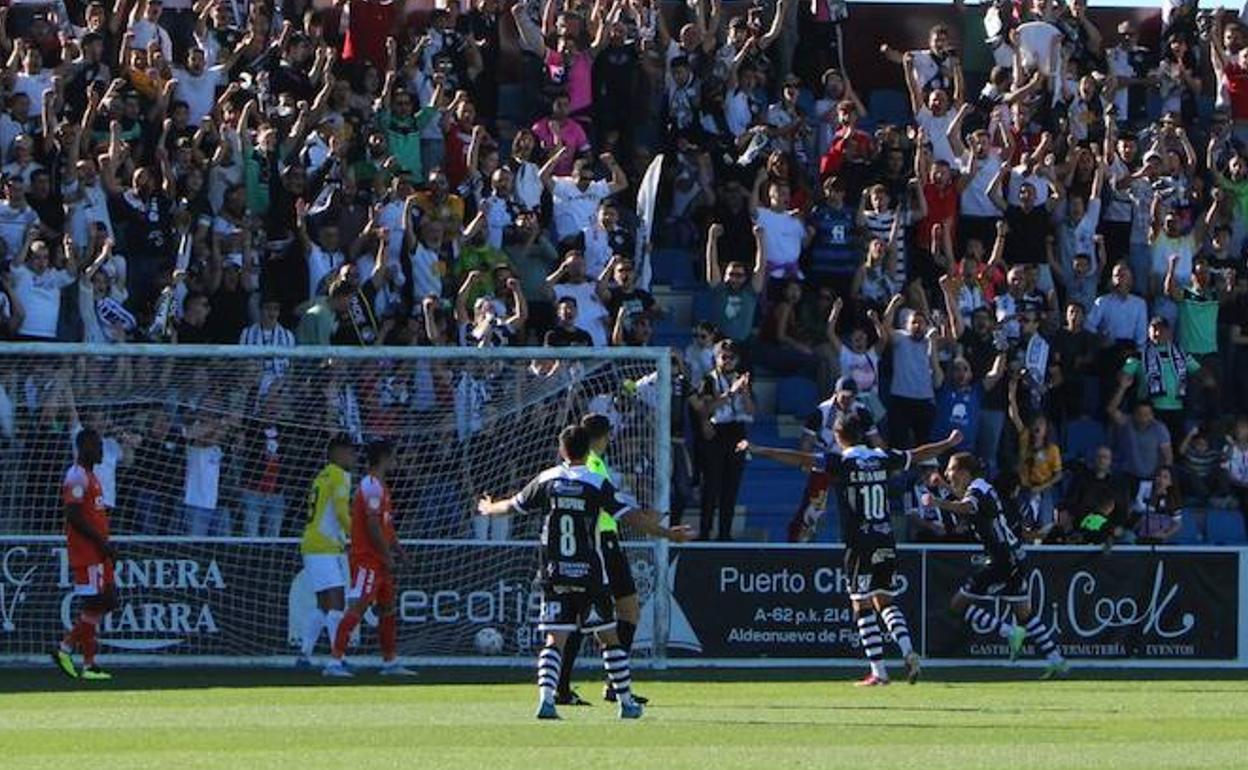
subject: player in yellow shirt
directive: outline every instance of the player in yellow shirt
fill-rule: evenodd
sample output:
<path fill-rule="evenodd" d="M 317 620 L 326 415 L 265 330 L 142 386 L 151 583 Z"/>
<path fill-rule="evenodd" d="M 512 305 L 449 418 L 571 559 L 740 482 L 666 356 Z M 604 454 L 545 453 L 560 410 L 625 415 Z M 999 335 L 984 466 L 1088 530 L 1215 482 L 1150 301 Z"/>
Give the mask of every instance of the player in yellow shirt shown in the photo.
<path fill-rule="evenodd" d="M 301 542 L 304 580 L 316 592 L 317 606 L 305 620 L 301 653 L 296 665 L 302 668 L 311 666 L 310 658 L 323 629 L 327 630 L 328 641 L 332 644 L 344 612 L 347 581 L 345 546 L 350 528 L 350 501 L 351 483 L 350 472 L 354 457 L 353 443 L 348 436 L 340 434 L 330 441 L 327 451 L 327 463 L 312 482 L 308 497 L 308 520 Z"/>

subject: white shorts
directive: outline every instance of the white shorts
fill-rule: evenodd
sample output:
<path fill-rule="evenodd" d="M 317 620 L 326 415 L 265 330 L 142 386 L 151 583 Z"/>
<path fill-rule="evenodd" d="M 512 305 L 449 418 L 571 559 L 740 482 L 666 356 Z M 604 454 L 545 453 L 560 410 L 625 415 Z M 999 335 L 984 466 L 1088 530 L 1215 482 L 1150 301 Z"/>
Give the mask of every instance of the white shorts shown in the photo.
<path fill-rule="evenodd" d="M 346 561 L 343 556 L 331 554 L 304 554 L 303 558 L 305 583 L 313 592 L 318 593 L 333 589 L 345 589 L 348 583 Z"/>

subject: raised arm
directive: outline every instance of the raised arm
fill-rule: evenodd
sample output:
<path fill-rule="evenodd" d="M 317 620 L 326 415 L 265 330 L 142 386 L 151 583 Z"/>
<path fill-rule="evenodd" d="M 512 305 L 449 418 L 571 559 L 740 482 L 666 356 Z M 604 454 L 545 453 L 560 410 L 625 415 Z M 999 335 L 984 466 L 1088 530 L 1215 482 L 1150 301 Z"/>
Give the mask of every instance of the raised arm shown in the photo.
<path fill-rule="evenodd" d="M 947 452 L 952 450 L 962 443 L 963 435 L 960 431 L 955 429 L 942 441 L 918 446 L 909 450 L 912 463 L 919 463 L 934 459 Z"/>
<path fill-rule="evenodd" d="M 456 294 L 454 309 L 454 317 L 458 324 L 467 324 L 472 322 L 472 315 L 467 302 L 468 298 L 483 278 L 485 274 L 479 270 L 472 270 L 465 278 Z"/>
<path fill-rule="evenodd" d="M 705 278 L 709 287 L 718 286 L 722 281 L 722 272 L 718 259 L 718 242 L 724 231 L 723 225 L 718 223 L 712 223 L 708 229 L 705 254 Z"/>
<path fill-rule="evenodd" d="M 568 152 L 568 148 L 560 142 L 556 147 L 555 151 L 539 169 L 539 178 L 545 188 L 550 189 L 553 184 L 553 179 L 554 171 L 564 154 Z"/>
<path fill-rule="evenodd" d="M 915 74 L 913 64 L 913 54 L 907 51 L 903 56 L 902 69 L 913 114 L 917 116 L 924 106 L 922 88 Z"/>
<path fill-rule="evenodd" d="M 764 228 L 755 224 L 753 231 L 755 242 L 755 257 L 751 279 L 751 287 L 756 294 L 762 294 L 768 277 L 767 272 L 767 252 Z"/>
<path fill-rule="evenodd" d="M 1177 268 L 1180 257 L 1176 254 L 1171 254 L 1168 258 L 1167 270 L 1164 279 L 1163 290 L 1165 294 L 1175 301 L 1181 300 L 1182 296 L 1182 288 L 1177 280 L 1176 273 Z"/>
<path fill-rule="evenodd" d="M 1026 432 L 1026 427 L 1022 419 L 1018 404 L 1017 389 L 1021 378 L 1018 374 L 1011 377 L 1008 386 L 1008 415 L 1010 420 L 1015 429 L 1020 436 Z"/>
<path fill-rule="evenodd" d="M 547 49 L 541 32 L 528 16 L 523 3 L 517 3 L 510 8 L 515 22 L 520 43 L 523 48 L 534 53 L 544 60 L 547 54 Z M 547 8 L 553 9 L 553 3 L 548 1 Z"/>
<path fill-rule="evenodd" d="M 608 152 L 600 155 L 599 158 L 609 170 L 611 174 L 611 179 L 609 183 L 609 189 L 611 194 L 617 194 L 627 189 L 629 185 L 627 175 L 623 169 L 616 160 L 613 154 Z"/>
<path fill-rule="evenodd" d="M 968 152 L 962 137 L 962 126 L 965 118 L 972 108 L 970 104 L 962 103 L 959 107 L 946 131 L 946 136 L 955 155 L 962 157 Z"/>
<path fill-rule="evenodd" d="M 742 440 L 737 445 L 737 451 L 741 453 L 748 452 L 752 454 L 774 460 L 783 464 L 805 469 L 810 467 L 816 458 L 814 453 L 796 450 L 765 446 L 751 443 L 747 440 Z"/>
<path fill-rule="evenodd" d="M 838 296 L 834 301 L 827 320 L 826 329 L 826 334 L 829 344 L 835 353 L 839 354 L 843 344 L 838 333 L 839 320 L 844 307 L 844 303 L 842 298 Z"/>
<path fill-rule="evenodd" d="M 949 275 L 944 275 L 939 278 L 939 283 L 944 300 L 949 334 L 951 339 L 955 342 L 961 338 L 964 330 L 964 323 L 961 318 L 956 293 L 955 279 Z"/>

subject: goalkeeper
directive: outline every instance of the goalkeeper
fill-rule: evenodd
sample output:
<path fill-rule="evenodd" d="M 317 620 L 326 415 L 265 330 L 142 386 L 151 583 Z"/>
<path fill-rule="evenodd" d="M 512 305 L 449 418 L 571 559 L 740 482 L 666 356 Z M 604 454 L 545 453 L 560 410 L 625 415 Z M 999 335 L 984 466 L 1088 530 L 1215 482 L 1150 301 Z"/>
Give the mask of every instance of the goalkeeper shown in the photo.
<path fill-rule="evenodd" d="M 332 647 L 344 612 L 347 580 L 344 556 L 346 535 L 350 527 L 350 472 L 354 457 L 352 440 L 343 433 L 330 440 L 327 451 L 327 463 L 312 482 L 308 497 L 309 517 L 301 542 L 305 581 L 316 594 L 317 606 L 308 616 L 303 629 L 301 654 L 296 664 L 300 668 L 311 667 L 311 657 L 323 628 Z"/>
<path fill-rule="evenodd" d="M 630 655 L 640 615 L 639 601 L 629 562 L 619 537 L 618 522 L 606 512 L 600 512 L 597 523 L 599 545 L 616 609 L 617 633 L 621 647 Z M 600 413 L 590 413 L 581 418 L 580 425 L 590 437 L 590 449 L 585 466 L 591 471 L 607 479 L 618 486 L 619 480 L 612 473 L 604 458 L 612 430 L 610 418 Z M 565 647 L 556 698 L 557 705 L 590 705 L 571 688 L 571 676 L 584 636 L 580 631 L 571 633 Z M 604 690 L 604 700 L 612 703 L 616 700 L 614 690 L 608 680 Z M 633 699 L 644 705 L 649 700 L 634 693 Z"/>

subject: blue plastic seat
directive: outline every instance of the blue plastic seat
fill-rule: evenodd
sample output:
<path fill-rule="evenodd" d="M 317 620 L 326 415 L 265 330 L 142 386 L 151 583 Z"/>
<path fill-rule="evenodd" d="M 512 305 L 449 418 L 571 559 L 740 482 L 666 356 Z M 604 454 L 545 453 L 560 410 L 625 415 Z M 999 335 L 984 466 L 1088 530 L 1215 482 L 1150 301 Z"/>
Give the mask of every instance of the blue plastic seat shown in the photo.
<path fill-rule="evenodd" d="M 877 121 L 877 125 L 885 123 L 896 125 L 904 125 L 912 121 L 910 116 L 911 112 L 909 98 L 905 92 L 897 89 L 874 89 L 869 93 L 868 111 L 872 118 Z"/>
<path fill-rule="evenodd" d="M 1184 511 L 1180 530 L 1171 542 L 1180 545 L 1191 545 L 1200 544 L 1203 540 L 1200 528 L 1201 520 L 1205 518 L 1205 511 L 1197 508 L 1190 508 Z"/>
<path fill-rule="evenodd" d="M 1100 422 L 1090 419 L 1075 419 L 1066 424 L 1063 457 L 1068 460 L 1086 460 L 1091 459 L 1091 454 L 1097 447 L 1106 443 L 1107 437 L 1104 426 Z"/>
<path fill-rule="evenodd" d="M 714 303 L 713 296 L 709 290 L 703 290 L 693 293 L 692 308 L 691 307 L 692 319 L 695 322 L 702 320 L 711 320 L 714 309 Z"/>
<path fill-rule="evenodd" d="M 1239 510 L 1211 509 L 1206 520 L 1206 533 L 1205 542 L 1214 545 L 1240 545 L 1248 542 L 1248 531 L 1246 531 L 1243 514 Z"/>
<path fill-rule="evenodd" d="M 818 393 L 814 382 L 807 377 L 785 377 L 779 381 L 776 394 L 776 413 L 793 415 L 803 417 L 810 413 L 818 403 Z"/>

